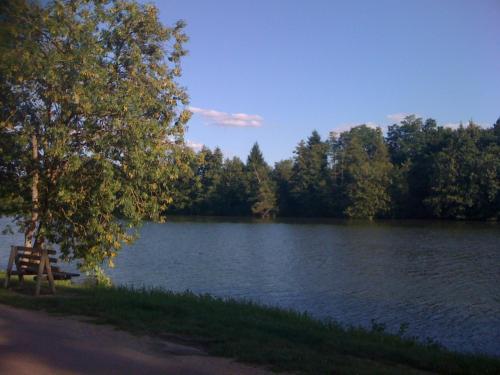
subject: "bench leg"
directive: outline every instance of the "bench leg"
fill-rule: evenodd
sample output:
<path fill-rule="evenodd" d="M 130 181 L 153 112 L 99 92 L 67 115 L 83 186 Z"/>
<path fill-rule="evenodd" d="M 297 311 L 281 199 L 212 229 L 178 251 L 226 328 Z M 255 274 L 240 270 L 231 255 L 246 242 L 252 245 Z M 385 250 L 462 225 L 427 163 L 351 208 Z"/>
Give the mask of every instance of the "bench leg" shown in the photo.
<path fill-rule="evenodd" d="M 45 264 L 47 272 L 47 275 L 49 286 L 53 295 L 54 294 L 56 293 L 55 287 L 55 284 L 51 268 L 50 262 L 48 256 L 49 255 L 45 252 L 43 256 L 45 260 Z"/>
<path fill-rule="evenodd" d="M 21 272 L 21 267 L 17 258 L 17 253 L 16 251 L 16 256 L 14 259 L 14 263 L 16 266 L 16 268 L 18 271 L 19 286 L 21 286 L 21 288 L 24 284 L 24 276 Z"/>
<path fill-rule="evenodd" d="M 38 269 L 37 281 L 36 283 L 35 296 L 37 296 L 37 298 L 40 294 L 41 283 L 43 274 L 43 270 L 45 266 L 45 255 L 42 251 L 42 254 Z"/>
<path fill-rule="evenodd" d="M 17 247 L 13 246 L 11 246 L 11 252 L 10 254 L 7 268 L 6 273 L 5 283 L 4 284 L 5 288 L 7 288 L 9 284 L 11 275 L 12 269 L 16 255 L 17 255 Z"/>

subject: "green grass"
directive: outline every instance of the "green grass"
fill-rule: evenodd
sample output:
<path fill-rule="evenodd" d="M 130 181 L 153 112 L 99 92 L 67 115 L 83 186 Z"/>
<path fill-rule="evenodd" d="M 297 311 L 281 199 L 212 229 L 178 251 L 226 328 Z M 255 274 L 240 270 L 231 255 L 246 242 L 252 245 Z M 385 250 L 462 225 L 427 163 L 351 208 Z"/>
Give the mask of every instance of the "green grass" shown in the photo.
<path fill-rule="evenodd" d="M 34 298 L 31 294 L 34 283 L 28 282 L 24 289 L 20 289 L 15 280 L 11 289 L 0 288 L 0 302 L 17 307 L 48 311 L 53 313 L 93 317 L 95 323 L 109 324 L 136 334 L 147 334 L 202 347 L 211 354 L 235 358 L 241 361 L 263 365 L 277 371 L 288 371 L 311 374 L 416 374 L 431 373 L 454 374 L 500 374 L 500 359 L 455 353 L 433 344 L 428 345 L 382 332 L 378 329 L 344 328 L 335 323 L 316 320 L 304 314 L 275 308 L 265 307 L 252 303 L 189 293 L 174 293 L 162 290 L 136 290 L 120 287 L 88 287 L 59 284 L 57 295 Z"/>

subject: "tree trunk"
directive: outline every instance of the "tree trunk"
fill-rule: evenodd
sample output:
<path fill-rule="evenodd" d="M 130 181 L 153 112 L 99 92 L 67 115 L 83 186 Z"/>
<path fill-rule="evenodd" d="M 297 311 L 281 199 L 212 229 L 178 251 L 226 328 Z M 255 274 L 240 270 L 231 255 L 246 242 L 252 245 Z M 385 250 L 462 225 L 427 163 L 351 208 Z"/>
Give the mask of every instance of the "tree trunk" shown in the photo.
<path fill-rule="evenodd" d="M 35 238 L 34 238 L 36 230 L 39 217 L 39 181 L 40 177 L 39 172 L 39 160 L 38 139 L 36 130 L 35 129 L 31 137 L 32 151 L 33 166 L 32 175 L 32 184 L 31 188 L 32 192 L 32 199 L 31 216 L 28 223 L 25 234 L 25 247 L 32 247 L 34 244 Z"/>

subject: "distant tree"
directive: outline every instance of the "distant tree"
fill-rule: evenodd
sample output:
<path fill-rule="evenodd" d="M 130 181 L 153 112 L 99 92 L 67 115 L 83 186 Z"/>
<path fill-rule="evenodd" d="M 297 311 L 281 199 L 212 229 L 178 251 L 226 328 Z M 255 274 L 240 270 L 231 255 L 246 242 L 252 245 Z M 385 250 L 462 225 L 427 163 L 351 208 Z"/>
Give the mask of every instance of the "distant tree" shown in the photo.
<path fill-rule="evenodd" d="M 479 176 L 479 203 L 477 207 L 477 211 L 474 215 L 479 218 L 486 219 L 491 219 L 500 220 L 500 130 L 500 121 L 498 121 L 494 128 L 483 130 L 484 138 L 488 139 L 482 145 L 480 157 L 480 167 L 478 172 Z"/>
<path fill-rule="evenodd" d="M 188 103 L 187 95 L 175 80 L 181 74 L 180 59 L 186 53 L 182 46 L 187 39 L 183 31 L 184 25 L 181 21 L 173 27 L 165 27 L 159 21 L 157 9 L 151 4 L 141 5 L 134 1 L 47 1 L 40 5 L 35 1 L 15 0 L 0 3 L 0 119 L 2 200 L 7 198 L 13 205 L 27 245 L 58 244 L 62 253 L 66 258 L 79 260 L 87 269 L 97 272 L 102 261 L 113 258 L 124 242 L 132 240 L 128 226 L 135 226 L 144 218 L 161 221 L 161 215 L 172 200 L 172 184 L 183 170 L 181 159 L 177 158 L 189 112 L 178 107 Z"/>
<path fill-rule="evenodd" d="M 192 149 L 187 146 L 185 146 L 182 153 L 178 153 L 178 158 L 181 165 L 185 167 L 178 177 L 173 183 L 172 194 L 173 196 L 172 203 L 168 208 L 168 213 L 194 214 L 200 213 L 200 208 L 203 191 L 203 186 L 199 172 L 201 168 L 200 167 L 204 162 L 204 156 L 200 153 L 195 153 Z"/>
<path fill-rule="evenodd" d="M 391 165 L 387 149 L 380 128 L 374 129 L 362 125 L 353 128 L 349 131 L 341 133 L 338 138 L 334 136 L 331 141 L 333 149 L 333 173 L 335 181 L 334 188 L 336 192 L 336 209 L 349 218 L 366 218 L 371 219 L 377 216 L 384 215 L 390 208 L 389 186 L 390 182 Z"/>
<path fill-rule="evenodd" d="M 246 165 L 247 187 L 247 191 L 248 201 L 251 208 L 251 212 L 255 215 L 265 218 L 275 215 L 277 211 L 276 190 L 270 175 L 270 169 L 264 159 L 259 147 L 258 143 L 255 143 L 252 148 L 248 157 Z"/>
<path fill-rule="evenodd" d="M 499 213 L 498 206 L 500 167 L 499 144 L 492 139 L 482 142 L 487 133 L 471 121 L 467 127 L 460 126 L 453 134 L 448 145 L 436 154 L 432 176 L 431 193 L 424 201 L 432 211 L 433 215 L 440 218 L 464 219 L 469 218 L 485 218 L 498 217 Z"/>
<path fill-rule="evenodd" d="M 258 216 L 264 218 L 274 217 L 277 213 L 278 209 L 274 187 L 271 180 L 269 179 L 260 183 L 258 191 L 253 204 L 251 208 L 253 214 Z"/>
<path fill-rule="evenodd" d="M 451 129 L 438 127 L 435 120 L 431 119 L 423 120 L 412 115 L 407 117 L 399 124 L 395 124 L 389 127 L 387 135 L 387 144 L 393 165 L 391 190 L 393 216 L 400 217 L 428 217 L 430 213 L 427 205 L 423 203 L 430 193 L 431 178 L 435 155 L 446 145 L 452 133 Z"/>
<path fill-rule="evenodd" d="M 424 145 L 423 128 L 423 122 L 421 118 L 418 118 L 414 115 L 409 115 L 399 124 L 395 124 L 388 127 L 387 140 L 387 144 L 391 157 L 392 163 L 399 166 L 413 159 L 420 151 Z"/>
<path fill-rule="evenodd" d="M 218 211 L 218 215 L 244 216 L 249 214 L 250 210 L 246 193 L 245 174 L 245 165 L 238 157 L 234 157 L 231 159 L 224 160 L 222 178 L 218 193 L 220 206 Z"/>
<path fill-rule="evenodd" d="M 322 141 L 318 131 L 313 131 L 307 142 L 301 141 L 295 150 L 294 164 L 290 181 L 290 192 L 293 207 L 292 211 L 295 215 L 306 216 L 325 216 L 329 214 L 330 198 L 330 172 L 328 166 L 328 155 L 329 147 L 327 143 Z"/>
<path fill-rule="evenodd" d="M 496 136 L 496 137 L 500 137 L 500 118 L 498 118 L 496 122 L 493 126 L 493 131 Z"/>
<path fill-rule="evenodd" d="M 410 180 L 417 174 L 416 179 L 421 188 L 423 184 L 415 170 L 415 159 L 419 154 L 424 146 L 423 135 L 423 123 L 421 118 L 411 115 L 402 120 L 400 124 L 395 124 L 388 127 L 387 138 L 387 145 L 394 167 L 392 171 L 392 183 L 390 188 L 393 201 L 393 205 L 392 209 L 395 216 L 415 215 L 416 211 L 422 212 L 422 201 L 423 197 L 415 194 L 415 186 L 410 185 Z M 422 176 L 425 180 L 428 176 Z"/>
<path fill-rule="evenodd" d="M 293 209 L 290 194 L 290 188 L 291 180 L 293 172 L 293 159 L 287 159 L 276 163 L 274 168 L 272 172 L 272 178 L 277 188 L 277 195 L 279 211 L 280 215 L 287 216 L 292 215 Z"/>
<path fill-rule="evenodd" d="M 439 126 L 434 119 L 423 120 L 410 116 L 400 124 L 391 126 L 386 143 L 381 132 L 364 126 L 358 126 L 340 134 L 332 133 L 329 142 L 322 141 L 317 131 L 296 147 L 294 159 L 279 161 L 272 170 L 266 163 L 258 145 L 254 145 L 245 164 L 237 158 L 223 160 L 222 151 L 205 148 L 195 155 L 188 150 L 178 156 L 182 164 L 189 164 L 188 173 L 182 173 L 176 183 L 173 193 L 173 211 L 182 213 L 216 215 L 297 216 L 342 216 L 361 218 L 394 217 L 499 219 L 500 212 L 500 132 L 500 120 L 492 128 L 484 129 L 473 124 L 455 130 Z M 388 155 L 389 146 L 394 155 Z"/>
<path fill-rule="evenodd" d="M 197 174 L 198 174 L 202 188 L 198 200 L 198 212 L 210 215 L 216 215 L 218 212 L 220 204 L 220 198 L 219 191 L 223 176 L 223 154 L 219 147 L 215 148 L 213 152 L 205 146 L 201 151 L 199 156 L 200 156 Z"/>

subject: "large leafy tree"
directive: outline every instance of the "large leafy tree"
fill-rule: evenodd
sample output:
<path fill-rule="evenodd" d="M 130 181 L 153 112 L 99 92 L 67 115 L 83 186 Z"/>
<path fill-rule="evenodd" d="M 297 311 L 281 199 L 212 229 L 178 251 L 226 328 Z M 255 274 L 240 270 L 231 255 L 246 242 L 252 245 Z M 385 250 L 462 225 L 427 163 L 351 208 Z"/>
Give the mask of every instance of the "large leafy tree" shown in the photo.
<path fill-rule="evenodd" d="M 181 73 L 179 62 L 186 52 L 182 47 L 187 39 L 182 21 L 171 27 L 165 27 L 159 22 L 157 9 L 151 5 L 141 5 L 134 1 L 84 0 L 36 2 L 25 0 L 2 1 L 0 19 L 0 119 L 2 198 L 10 201 L 9 210 L 15 212 L 19 224 L 24 231 L 27 245 L 58 244 L 63 255 L 70 259 L 77 259 L 88 268 L 95 269 L 106 259 L 112 259 L 123 243 L 132 239 L 128 228 L 137 224 L 144 218 L 158 220 L 172 199 L 172 183 L 183 170 L 182 158 L 176 158 L 189 112 L 182 109 L 188 99 L 185 91 L 175 80 Z"/>

